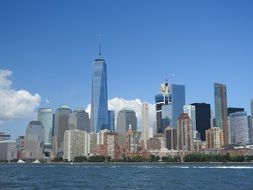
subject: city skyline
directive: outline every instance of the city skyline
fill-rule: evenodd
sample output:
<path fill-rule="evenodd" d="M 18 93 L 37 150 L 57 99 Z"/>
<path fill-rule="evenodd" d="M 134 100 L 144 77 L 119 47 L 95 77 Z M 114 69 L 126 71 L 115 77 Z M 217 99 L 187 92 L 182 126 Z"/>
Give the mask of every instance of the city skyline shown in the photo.
<path fill-rule="evenodd" d="M 167 78 L 172 84 L 182 84 L 186 86 L 186 104 L 197 102 L 209 103 L 214 111 L 213 90 L 213 83 L 218 82 L 226 84 L 228 92 L 228 107 L 243 107 L 250 115 L 250 102 L 253 93 L 250 87 L 250 74 L 253 58 L 251 54 L 253 39 L 251 35 L 253 28 L 250 24 L 253 17 L 250 7 L 252 3 L 248 1 L 242 4 L 235 1 L 226 1 L 213 3 L 212 1 L 193 3 L 193 6 L 188 3 L 163 2 L 159 4 L 147 3 L 124 3 L 124 8 L 118 3 L 111 1 L 109 3 L 97 2 L 80 3 L 80 7 L 75 3 L 71 5 L 67 2 L 56 8 L 57 3 L 38 3 L 32 2 L 27 7 L 21 3 L 13 5 L 6 2 L 0 2 L 0 22 L 3 27 L 0 33 L 0 55 L 1 69 L 14 72 L 7 82 L 9 90 L 15 91 L 23 89 L 30 93 L 32 99 L 31 108 L 38 107 L 49 107 L 55 109 L 66 103 L 72 109 L 79 107 L 85 108 L 90 103 L 92 66 L 92 60 L 96 58 L 98 42 L 98 33 L 102 34 L 104 56 L 108 64 L 108 100 L 117 97 L 127 100 L 139 99 L 155 105 L 154 95 L 159 93 L 159 84 Z M 4 113 L 0 113 L 1 131 L 5 131 L 16 137 L 24 134 L 24 130 L 30 120 L 35 119 L 36 115 L 31 109 L 28 115 L 17 118 L 11 117 L 5 120 Z M 6 81 L 6 74 L 1 75 L 1 90 Z M 130 9 L 133 14 L 129 16 L 125 10 Z M 150 9 L 154 13 L 152 17 L 149 13 Z M 137 12 L 141 6 L 142 13 Z M 112 18 L 118 14 L 119 18 Z M 111 7 L 113 2 L 116 8 Z"/>

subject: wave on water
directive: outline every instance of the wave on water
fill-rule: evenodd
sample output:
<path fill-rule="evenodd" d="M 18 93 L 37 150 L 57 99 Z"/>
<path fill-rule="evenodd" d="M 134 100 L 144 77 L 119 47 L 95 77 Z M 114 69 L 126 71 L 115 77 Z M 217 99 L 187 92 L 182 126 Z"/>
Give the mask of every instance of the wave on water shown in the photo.
<path fill-rule="evenodd" d="M 202 169 L 253 169 L 253 166 L 193 166 L 193 168 Z"/>

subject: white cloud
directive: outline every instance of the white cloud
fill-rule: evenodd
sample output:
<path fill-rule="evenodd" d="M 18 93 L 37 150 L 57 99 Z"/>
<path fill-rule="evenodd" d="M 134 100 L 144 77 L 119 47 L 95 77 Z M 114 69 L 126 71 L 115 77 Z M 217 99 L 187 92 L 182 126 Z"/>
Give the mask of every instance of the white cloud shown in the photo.
<path fill-rule="evenodd" d="M 46 99 L 45 98 L 45 103 L 48 104 L 50 104 L 50 100 Z"/>
<path fill-rule="evenodd" d="M 121 98 L 116 97 L 111 99 L 108 102 L 108 109 L 111 110 L 115 111 L 115 118 L 117 121 L 117 115 L 119 111 L 125 108 L 134 110 L 136 112 L 138 127 L 139 131 L 141 128 L 142 103 L 144 102 L 139 99 L 132 100 L 128 100 Z M 149 107 L 149 121 L 150 131 L 152 131 L 152 128 L 154 124 L 155 118 L 155 105 L 153 104 L 148 103 Z M 90 111 L 91 105 L 89 104 L 86 109 L 86 112 L 90 113 Z"/>
<path fill-rule="evenodd" d="M 12 86 L 12 82 L 9 78 L 12 74 L 12 72 L 8 70 L 1 70 L 0 68 L 0 123 L 1 123 L 8 120 L 25 117 L 31 116 L 33 114 L 36 107 L 39 106 L 41 99 L 39 94 L 35 94 L 33 95 L 28 92 L 29 91 L 23 90 L 18 90 L 12 89 L 11 84 Z"/>

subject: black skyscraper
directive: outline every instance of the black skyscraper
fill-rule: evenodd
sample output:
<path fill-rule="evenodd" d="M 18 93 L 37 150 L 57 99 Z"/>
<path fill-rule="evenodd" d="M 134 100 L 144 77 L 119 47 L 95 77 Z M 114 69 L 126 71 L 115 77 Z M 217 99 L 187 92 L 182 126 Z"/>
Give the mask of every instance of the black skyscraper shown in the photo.
<path fill-rule="evenodd" d="M 210 104 L 202 103 L 195 103 L 191 105 L 193 105 L 195 106 L 196 114 L 196 129 L 200 134 L 200 139 L 203 141 L 205 141 L 205 130 L 208 130 L 210 128 L 210 124 L 211 114 Z"/>
<path fill-rule="evenodd" d="M 230 107 L 227 109 L 228 115 L 229 117 L 229 114 L 239 112 L 244 112 L 244 108 L 238 108 Z"/>

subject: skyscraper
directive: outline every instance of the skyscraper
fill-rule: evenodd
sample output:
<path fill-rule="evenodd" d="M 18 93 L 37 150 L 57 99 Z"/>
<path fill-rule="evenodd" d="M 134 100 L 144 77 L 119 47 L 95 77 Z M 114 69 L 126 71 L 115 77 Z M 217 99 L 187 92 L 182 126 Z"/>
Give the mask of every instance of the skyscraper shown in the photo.
<path fill-rule="evenodd" d="M 125 136 L 130 126 L 131 126 L 132 130 L 137 131 L 137 119 L 136 114 L 133 110 L 129 110 L 125 109 L 124 110 L 120 110 L 118 113 L 117 119 L 117 123 L 116 132 L 118 132 L 119 136 L 119 144 L 123 147 L 125 144 Z"/>
<path fill-rule="evenodd" d="M 136 114 L 133 110 L 123 109 L 125 110 L 120 110 L 118 113 L 117 121 L 117 125 L 116 132 L 122 133 L 126 133 L 128 130 L 130 125 L 133 130 L 137 131 L 137 119 Z"/>
<path fill-rule="evenodd" d="M 49 108 L 40 108 L 38 111 L 37 120 L 41 122 L 44 127 L 44 148 L 45 154 L 46 156 L 50 156 L 52 142 L 52 138 L 53 122 L 53 109 Z"/>
<path fill-rule="evenodd" d="M 43 159 L 44 157 L 43 153 L 44 147 L 44 127 L 40 121 L 31 121 L 27 127 L 26 129 L 25 142 L 25 157 L 28 159 Z"/>
<path fill-rule="evenodd" d="M 244 108 L 240 108 L 231 107 L 227 108 L 228 117 L 231 113 L 241 112 L 244 112 Z"/>
<path fill-rule="evenodd" d="M 70 114 L 69 121 L 68 120 L 69 124 L 67 125 L 69 125 L 68 129 L 70 130 L 74 130 L 77 129 L 83 131 L 90 132 L 90 121 L 88 113 L 86 112 L 82 109 L 77 109 L 75 110 Z"/>
<path fill-rule="evenodd" d="M 210 104 L 202 103 L 194 103 L 190 105 L 196 106 L 195 107 L 196 119 L 196 129 L 200 135 L 200 139 L 203 141 L 205 141 L 206 137 L 205 135 L 205 131 L 209 129 L 211 126 L 211 111 Z"/>
<path fill-rule="evenodd" d="M 234 113 L 231 113 L 229 116 L 229 123 L 231 140 L 231 144 L 236 145 L 245 145 L 249 143 L 249 130 L 248 121 L 247 112 L 238 112 Z"/>
<path fill-rule="evenodd" d="M 229 144 L 229 133 L 227 119 L 228 119 L 227 108 L 227 89 L 225 84 L 215 83 L 214 86 L 214 90 L 215 108 L 215 123 L 216 127 L 223 129 L 224 137 L 224 144 L 227 145 Z"/>
<path fill-rule="evenodd" d="M 99 132 L 99 131 L 104 129 L 108 129 L 108 109 L 107 88 L 107 66 L 105 60 L 101 58 L 98 58 L 93 63 L 92 87 L 91 108 L 91 125 L 92 131 L 94 131 Z M 99 57 L 101 56 L 101 50 L 99 53 Z"/>
<path fill-rule="evenodd" d="M 156 104 L 156 115 L 157 133 L 164 133 L 165 128 L 169 126 L 174 127 L 172 128 L 177 128 L 177 120 L 181 113 L 183 113 L 183 108 L 185 104 L 185 86 L 183 85 L 170 84 L 170 85 L 166 82 L 164 86 L 166 86 L 167 92 L 165 93 L 159 94 L 155 96 Z M 161 87 L 161 89 L 163 85 L 162 83 Z"/>
<path fill-rule="evenodd" d="M 251 117 L 253 117 L 253 98 L 251 101 Z"/>
<path fill-rule="evenodd" d="M 193 151 L 194 147 L 193 146 L 193 138 L 192 129 L 192 125 L 190 117 L 186 113 L 182 113 L 179 117 L 177 123 L 177 148 L 178 150 L 189 151 Z"/>
<path fill-rule="evenodd" d="M 108 128 L 111 132 L 115 132 L 115 112 L 112 110 L 108 110 Z"/>
<path fill-rule="evenodd" d="M 156 133 L 163 133 L 164 129 L 165 129 L 163 125 L 162 118 L 162 110 L 163 106 L 168 105 L 168 96 L 164 96 L 163 94 L 159 94 L 155 96 L 156 106 Z"/>
<path fill-rule="evenodd" d="M 188 114 L 188 115 L 190 118 L 192 122 L 193 138 L 196 139 L 197 137 L 196 121 L 196 109 L 194 105 L 185 105 L 184 108 L 184 113 Z"/>
<path fill-rule="evenodd" d="M 172 108 L 173 115 L 172 120 L 172 125 L 170 125 L 174 128 L 177 128 L 177 121 L 179 117 L 183 112 L 183 108 L 185 104 L 185 87 L 186 86 L 182 85 L 171 84 L 170 86 L 171 90 L 171 94 Z"/>
<path fill-rule="evenodd" d="M 54 129 L 53 134 L 54 134 L 53 138 L 52 157 L 62 157 L 63 155 L 63 145 L 64 133 L 67 129 L 68 131 L 69 119 L 70 115 L 72 111 L 68 106 L 64 105 L 62 106 L 56 110 L 55 116 L 54 119 Z"/>
<path fill-rule="evenodd" d="M 142 106 L 142 138 L 144 142 L 145 149 L 147 149 L 147 141 L 149 137 L 149 107 L 147 103 L 143 103 Z"/>

